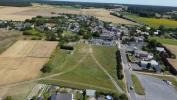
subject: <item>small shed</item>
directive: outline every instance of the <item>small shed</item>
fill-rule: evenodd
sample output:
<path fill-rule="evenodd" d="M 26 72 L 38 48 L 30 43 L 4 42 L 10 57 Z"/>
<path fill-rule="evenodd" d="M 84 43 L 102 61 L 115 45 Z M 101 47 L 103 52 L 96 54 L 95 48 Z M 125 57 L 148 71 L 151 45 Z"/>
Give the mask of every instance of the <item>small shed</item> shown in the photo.
<path fill-rule="evenodd" d="M 95 97 L 96 95 L 96 90 L 87 89 L 86 91 L 86 95 L 90 97 Z"/>

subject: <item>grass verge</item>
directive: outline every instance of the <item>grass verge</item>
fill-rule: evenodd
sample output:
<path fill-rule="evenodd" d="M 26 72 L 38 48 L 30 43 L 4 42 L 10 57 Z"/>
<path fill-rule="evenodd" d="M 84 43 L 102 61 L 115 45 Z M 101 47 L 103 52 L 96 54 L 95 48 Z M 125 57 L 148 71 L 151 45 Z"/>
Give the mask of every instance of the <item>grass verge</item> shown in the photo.
<path fill-rule="evenodd" d="M 137 94 L 141 95 L 145 95 L 145 91 L 139 80 L 136 76 L 137 75 L 133 75 L 132 73 L 132 79 L 134 86 L 134 88 Z"/>

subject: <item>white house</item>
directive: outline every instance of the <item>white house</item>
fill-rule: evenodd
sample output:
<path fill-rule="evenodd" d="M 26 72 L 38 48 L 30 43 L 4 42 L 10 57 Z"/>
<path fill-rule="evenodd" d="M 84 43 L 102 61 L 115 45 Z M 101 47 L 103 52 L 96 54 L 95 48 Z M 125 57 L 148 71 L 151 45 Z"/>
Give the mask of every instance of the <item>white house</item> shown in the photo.
<path fill-rule="evenodd" d="M 151 61 L 142 61 L 140 62 L 140 66 L 145 69 L 147 69 L 147 64 L 150 63 L 152 68 L 153 68 L 157 71 L 161 70 L 160 69 L 160 66 L 158 62 L 154 60 L 149 60 Z"/>
<path fill-rule="evenodd" d="M 160 52 L 165 52 L 165 48 L 161 47 L 156 47 L 156 50 Z"/>

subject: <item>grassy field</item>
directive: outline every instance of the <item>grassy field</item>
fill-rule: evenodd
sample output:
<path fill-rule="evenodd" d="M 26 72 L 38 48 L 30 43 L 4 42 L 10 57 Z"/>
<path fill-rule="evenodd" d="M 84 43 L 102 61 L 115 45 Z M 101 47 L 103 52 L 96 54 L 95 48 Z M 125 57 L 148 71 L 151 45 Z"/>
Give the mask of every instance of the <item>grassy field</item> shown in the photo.
<path fill-rule="evenodd" d="M 151 39 L 154 39 L 163 44 L 173 45 L 177 45 L 177 40 L 170 39 L 166 39 L 157 37 L 151 37 Z"/>
<path fill-rule="evenodd" d="M 164 25 L 165 27 L 176 28 L 177 26 L 177 21 L 170 20 L 168 19 L 164 19 L 150 18 L 140 17 L 136 15 L 130 14 L 126 14 L 125 16 L 138 22 L 139 23 L 146 24 L 151 26 L 157 28 L 161 25 Z"/>
<path fill-rule="evenodd" d="M 65 86 L 75 88 L 79 88 L 83 89 L 88 88 L 95 89 L 99 91 L 110 92 L 116 92 L 116 90 L 114 86 L 108 76 L 101 70 L 93 59 L 91 55 L 91 53 L 92 53 L 96 56 L 99 61 L 109 72 L 116 80 L 116 75 L 115 64 L 116 66 L 115 58 L 115 54 L 116 48 L 95 46 L 92 46 L 93 50 L 92 52 L 89 50 L 90 48 L 88 45 L 84 44 L 77 44 L 76 46 L 75 44 L 75 49 L 73 54 L 68 54 L 68 52 L 64 50 L 58 49 L 56 51 L 53 56 L 49 62 L 49 63 L 53 68 L 52 72 L 47 74 L 44 74 L 44 76 L 46 75 L 58 73 L 63 73 L 60 75 L 43 81 L 43 82 L 51 84 L 58 84 L 62 86 Z M 123 81 L 117 81 L 122 88 L 124 88 L 125 87 Z M 108 56 L 109 54 L 109 58 L 107 58 Z"/>
<path fill-rule="evenodd" d="M 144 89 L 139 80 L 136 76 L 137 75 L 133 75 L 132 73 L 132 78 L 134 86 L 134 88 L 137 94 L 141 95 L 145 95 L 145 93 Z"/>

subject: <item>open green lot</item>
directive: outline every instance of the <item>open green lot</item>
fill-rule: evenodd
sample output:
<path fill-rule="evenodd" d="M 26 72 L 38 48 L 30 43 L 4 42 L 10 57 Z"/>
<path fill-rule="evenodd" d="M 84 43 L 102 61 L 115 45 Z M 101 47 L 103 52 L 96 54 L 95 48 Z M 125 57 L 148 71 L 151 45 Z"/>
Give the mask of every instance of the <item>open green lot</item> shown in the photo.
<path fill-rule="evenodd" d="M 151 39 L 154 39 L 159 42 L 163 44 L 173 45 L 177 45 L 177 40 L 169 39 L 162 38 L 156 37 L 151 37 Z"/>
<path fill-rule="evenodd" d="M 132 79 L 136 93 L 140 95 L 145 95 L 145 93 L 144 89 L 136 75 L 133 75 L 132 73 Z"/>
<path fill-rule="evenodd" d="M 65 86 L 75 88 L 79 88 L 84 89 L 88 88 L 95 89 L 99 91 L 110 92 L 117 93 L 115 86 L 113 84 L 109 78 L 99 67 L 90 54 L 94 54 L 96 58 L 99 62 L 112 76 L 117 82 L 121 88 L 125 89 L 125 86 L 122 80 L 117 81 L 116 74 L 116 48 L 112 47 L 96 46 L 91 46 L 84 44 L 78 44 L 73 47 L 75 47 L 74 52 L 73 54 L 69 54 L 68 51 L 57 49 L 56 51 L 50 60 L 49 63 L 53 68 L 52 72 L 50 73 L 44 74 L 43 76 L 52 74 L 61 73 L 60 75 L 44 80 L 43 82 L 51 84 L 58 84 L 61 86 Z"/>
<path fill-rule="evenodd" d="M 140 23 L 152 26 L 153 27 L 157 28 L 161 25 L 165 25 L 163 26 L 171 28 L 176 28 L 177 26 L 177 21 L 167 19 L 163 19 L 151 18 L 140 17 L 140 16 L 133 14 L 125 14 L 125 16 L 138 22 L 139 23 Z"/>

